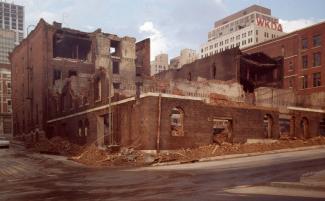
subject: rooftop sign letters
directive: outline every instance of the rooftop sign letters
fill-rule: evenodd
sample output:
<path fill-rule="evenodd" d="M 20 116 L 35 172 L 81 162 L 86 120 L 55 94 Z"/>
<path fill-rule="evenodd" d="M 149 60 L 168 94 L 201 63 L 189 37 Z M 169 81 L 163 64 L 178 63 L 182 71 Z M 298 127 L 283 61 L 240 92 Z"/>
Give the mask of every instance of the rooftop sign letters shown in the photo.
<path fill-rule="evenodd" d="M 271 29 L 278 31 L 283 32 L 282 25 L 278 23 L 269 21 L 270 20 L 260 19 L 262 18 L 257 18 L 256 21 L 258 26 L 261 26 L 266 28 Z"/>

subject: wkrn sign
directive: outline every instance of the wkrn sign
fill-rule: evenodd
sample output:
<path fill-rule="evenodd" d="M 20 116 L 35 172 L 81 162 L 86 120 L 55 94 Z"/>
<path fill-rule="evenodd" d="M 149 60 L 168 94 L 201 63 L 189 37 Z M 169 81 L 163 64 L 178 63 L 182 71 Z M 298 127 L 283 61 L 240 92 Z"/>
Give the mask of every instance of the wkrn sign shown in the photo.
<path fill-rule="evenodd" d="M 257 18 L 256 21 L 257 25 L 260 26 L 271 29 L 278 31 L 283 32 L 282 25 L 278 23 L 272 22 L 271 21 L 259 18 Z"/>

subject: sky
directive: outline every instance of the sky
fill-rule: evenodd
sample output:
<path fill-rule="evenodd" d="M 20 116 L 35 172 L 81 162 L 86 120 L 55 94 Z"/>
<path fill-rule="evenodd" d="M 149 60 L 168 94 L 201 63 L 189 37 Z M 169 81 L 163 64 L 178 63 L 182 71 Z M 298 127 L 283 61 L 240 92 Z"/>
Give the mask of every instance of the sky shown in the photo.
<path fill-rule="evenodd" d="M 168 53 L 170 58 L 178 56 L 181 49 L 188 48 L 198 50 L 201 44 L 207 41 L 207 34 L 213 27 L 214 22 L 220 19 L 254 4 L 264 6 L 272 10 L 272 15 L 280 19 L 280 23 L 283 25 L 284 31 L 288 32 L 308 26 L 325 20 L 325 12 L 322 11 L 325 7 L 325 0 L 8 0 L 5 2 L 13 3 L 25 6 L 25 18 L 26 28 L 30 25 L 36 25 L 41 17 L 51 24 L 54 21 L 62 22 L 64 27 L 73 28 L 88 32 L 91 32 L 99 28 L 104 32 L 116 34 L 120 36 L 130 36 L 135 37 L 138 41 L 150 37 L 151 39 L 151 58 L 160 53 Z"/>

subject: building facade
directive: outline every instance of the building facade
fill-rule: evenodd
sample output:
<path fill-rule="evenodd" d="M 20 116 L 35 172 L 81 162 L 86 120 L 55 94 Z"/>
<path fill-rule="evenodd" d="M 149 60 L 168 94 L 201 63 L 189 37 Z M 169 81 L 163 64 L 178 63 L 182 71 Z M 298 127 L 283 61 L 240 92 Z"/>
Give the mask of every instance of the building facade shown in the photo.
<path fill-rule="evenodd" d="M 160 54 L 156 56 L 155 55 L 155 60 L 153 61 L 151 61 L 151 75 L 153 75 L 169 69 L 168 56 L 168 54 L 162 53 L 164 54 Z"/>
<path fill-rule="evenodd" d="M 18 44 L 24 37 L 24 7 L 19 5 L 16 5 L 12 3 L 0 2 L 0 29 L 11 30 L 15 32 L 15 43 Z"/>
<path fill-rule="evenodd" d="M 319 92 L 325 92 L 325 68 L 324 64 L 325 58 L 325 22 L 324 22 L 290 33 L 278 38 L 268 41 L 241 50 L 246 53 L 263 52 L 271 57 L 283 57 L 284 75 L 284 88 L 291 88 L 301 94 Z"/>
<path fill-rule="evenodd" d="M 170 60 L 170 65 L 169 69 L 178 69 L 182 67 L 183 65 L 188 64 L 194 62 L 197 58 L 197 54 L 195 50 L 190 49 L 186 48 L 187 49 L 182 49 L 180 52 L 180 56 L 175 57 Z"/>
<path fill-rule="evenodd" d="M 13 96 L 12 100 L 13 110 L 13 130 L 14 137 L 24 139 L 24 137 L 32 135 L 35 132 L 44 132 L 48 131 L 48 122 L 53 118 L 91 109 L 112 102 L 114 94 L 119 94 L 119 90 L 129 86 L 124 85 L 125 82 L 133 83 L 132 87 L 135 88 L 136 77 L 142 75 L 136 75 L 136 68 L 141 68 L 140 63 L 136 66 L 136 43 L 135 38 L 129 37 L 119 37 L 116 35 L 102 32 L 99 28 L 95 32 L 87 33 L 62 27 L 60 23 L 54 22 L 52 26 L 41 19 L 35 29 L 16 47 L 10 56 L 10 60 L 12 64 L 12 80 Z M 142 51 L 139 45 L 137 53 L 148 52 L 147 50 Z M 89 121 L 82 121 L 81 124 L 86 124 L 94 120 L 89 119 Z M 105 124 L 111 125 L 109 120 L 105 117 Z M 63 133 L 66 125 L 63 125 L 59 128 Z M 146 70 L 138 70 L 143 73 Z M 148 57 L 139 55 L 143 58 Z M 110 113 L 109 109 L 105 112 Z"/>
<path fill-rule="evenodd" d="M 9 136 L 11 134 L 12 130 L 12 120 L 11 116 L 12 110 L 12 104 L 11 95 L 12 91 L 11 84 L 11 75 L 10 66 L 8 65 L 1 65 L 0 72 L 0 135 L 5 135 Z"/>
<path fill-rule="evenodd" d="M 15 45 L 15 32 L 10 30 L 0 29 L 0 63 L 3 64 L 9 64 L 9 53 L 14 49 Z"/>
<path fill-rule="evenodd" d="M 271 10 L 257 5 L 254 5 L 243 10 L 229 16 L 216 22 L 213 30 L 208 33 L 208 41 L 201 46 L 200 51 L 200 58 L 202 58 L 224 51 L 224 50 L 236 47 L 243 48 L 251 46 L 255 44 L 275 38 L 280 36 L 284 34 L 282 29 L 282 25 L 279 24 L 279 20 L 271 15 Z"/>

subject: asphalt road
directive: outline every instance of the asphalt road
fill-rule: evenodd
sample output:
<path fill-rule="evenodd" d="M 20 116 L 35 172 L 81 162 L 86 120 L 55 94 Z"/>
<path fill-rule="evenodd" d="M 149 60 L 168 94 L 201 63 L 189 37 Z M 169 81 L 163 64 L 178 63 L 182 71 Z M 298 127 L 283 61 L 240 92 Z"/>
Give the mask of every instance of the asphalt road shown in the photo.
<path fill-rule="evenodd" d="M 276 154 L 198 163 L 171 166 L 136 168 L 89 168 L 58 160 L 34 158 L 24 154 L 6 150 L 0 150 L 0 200 L 26 201 L 51 200 L 135 200 L 139 201 L 150 200 L 194 200 L 223 200 L 227 201 L 236 200 L 282 200 L 304 201 L 309 200 L 325 200 L 325 192 L 311 192 L 293 189 L 289 190 L 272 188 L 268 186 L 271 181 L 298 181 L 301 175 L 313 171 L 325 170 L 325 149 L 314 150 Z"/>

